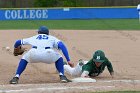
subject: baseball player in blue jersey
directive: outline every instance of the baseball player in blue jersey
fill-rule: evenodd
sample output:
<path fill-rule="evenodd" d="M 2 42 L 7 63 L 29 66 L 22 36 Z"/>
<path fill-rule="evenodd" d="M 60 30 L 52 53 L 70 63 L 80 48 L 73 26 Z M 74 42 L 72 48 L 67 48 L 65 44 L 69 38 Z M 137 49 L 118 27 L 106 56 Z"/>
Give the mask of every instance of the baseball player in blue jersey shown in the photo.
<path fill-rule="evenodd" d="M 61 82 L 64 83 L 70 82 L 70 80 L 66 78 L 66 76 L 64 74 L 63 59 L 61 54 L 57 51 L 56 52 L 56 48 L 58 50 L 62 50 L 62 52 L 66 59 L 68 63 L 72 68 L 74 65 L 70 60 L 69 54 L 66 47 L 63 42 L 56 38 L 56 37 L 49 35 L 49 31 L 47 27 L 45 26 L 41 26 L 38 30 L 38 34 L 29 38 L 21 39 L 22 40 L 17 40 L 14 45 L 14 51 L 15 51 L 20 47 L 23 45 L 31 45 L 32 47 L 28 52 L 24 54 L 20 61 L 15 75 L 12 79 L 11 81 L 10 79 L 10 84 L 18 84 L 18 81 L 21 74 L 25 69 L 28 63 L 37 62 L 51 63 L 55 63 L 56 69 L 57 69 L 59 73 L 60 79 Z M 17 56 L 16 53 L 15 56 Z"/>

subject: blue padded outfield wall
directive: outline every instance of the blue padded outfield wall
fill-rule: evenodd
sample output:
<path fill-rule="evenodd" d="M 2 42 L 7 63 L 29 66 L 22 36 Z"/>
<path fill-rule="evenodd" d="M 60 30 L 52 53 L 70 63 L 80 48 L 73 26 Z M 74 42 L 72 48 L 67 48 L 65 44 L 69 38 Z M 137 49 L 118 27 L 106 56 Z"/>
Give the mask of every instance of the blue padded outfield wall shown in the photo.
<path fill-rule="evenodd" d="M 133 7 L 134 8 L 59 8 L 49 9 L 51 8 L 47 9 L 43 8 L 37 9 L 0 9 L 0 20 L 52 20 L 69 19 L 107 19 L 118 18 L 116 19 L 121 18 L 138 18 L 138 13 L 137 9 Z"/>

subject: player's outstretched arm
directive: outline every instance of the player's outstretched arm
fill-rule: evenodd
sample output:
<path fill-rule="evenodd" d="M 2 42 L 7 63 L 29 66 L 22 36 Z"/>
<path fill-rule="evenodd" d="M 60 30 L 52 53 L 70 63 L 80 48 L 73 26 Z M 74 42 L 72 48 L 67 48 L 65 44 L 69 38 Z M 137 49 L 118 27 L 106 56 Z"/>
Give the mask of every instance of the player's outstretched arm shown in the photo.
<path fill-rule="evenodd" d="M 17 40 L 14 45 L 14 51 L 13 52 L 14 56 L 22 55 L 24 53 L 25 49 L 26 48 L 23 48 L 21 44 L 21 40 Z"/>
<path fill-rule="evenodd" d="M 114 71 L 112 72 L 110 72 L 111 77 L 114 78 Z"/>
<path fill-rule="evenodd" d="M 68 51 L 66 47 L 63 42 L 59 42 L 58 44 L 58 48 L 62 50 L 62 52 L 66 59 L 68 63 L 71 67 L 74 67 L 74 63 L 70 61 L 70 59 Z"/>
<path fill-rule="evenodd" d="M 14 45 L 14 48 L 19 48 L 17 47 L 21 46 L 21 40 L 17 40 Z"/>

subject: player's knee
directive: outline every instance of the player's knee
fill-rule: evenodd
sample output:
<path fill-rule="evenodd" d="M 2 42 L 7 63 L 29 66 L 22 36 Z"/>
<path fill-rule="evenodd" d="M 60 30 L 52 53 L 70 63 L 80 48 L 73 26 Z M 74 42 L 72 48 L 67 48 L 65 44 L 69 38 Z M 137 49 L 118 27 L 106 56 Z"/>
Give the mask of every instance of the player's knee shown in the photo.
<path fill-rule="evenodd" d="M 63 58 L 61 57 L 55 62 L 60 62 L 58 63 L 62 62 L 63 64 Z"/>

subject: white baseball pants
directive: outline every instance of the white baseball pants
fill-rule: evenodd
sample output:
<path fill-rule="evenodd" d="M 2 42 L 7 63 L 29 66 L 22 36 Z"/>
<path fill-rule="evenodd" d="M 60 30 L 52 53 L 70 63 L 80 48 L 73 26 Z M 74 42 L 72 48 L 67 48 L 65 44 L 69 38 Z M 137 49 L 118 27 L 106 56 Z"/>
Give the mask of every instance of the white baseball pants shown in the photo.
<path fill-rule="evenodd" d="M 63 56 L 59 53 L 59 52 L 52 49 L 38 48 L 37 49 L 33 48 L 31 49 L 27 52 L 27 53 L 23 55 L 22 59 L 24 59 L 28 62 L 34 63 L 41 62 L 51 64 L 49 63 L 54 63 L 61 57 Z"/>

